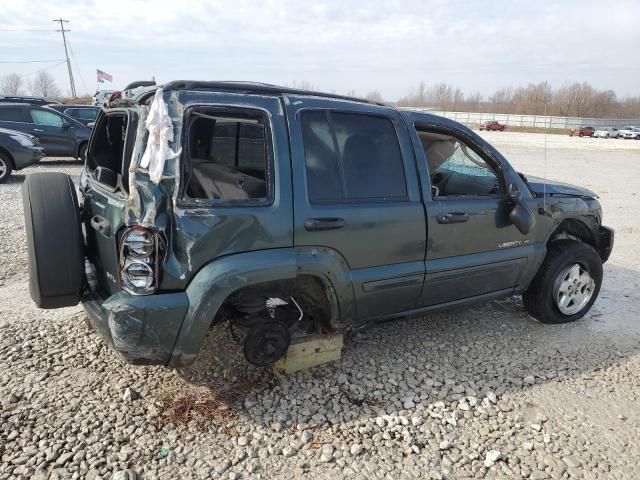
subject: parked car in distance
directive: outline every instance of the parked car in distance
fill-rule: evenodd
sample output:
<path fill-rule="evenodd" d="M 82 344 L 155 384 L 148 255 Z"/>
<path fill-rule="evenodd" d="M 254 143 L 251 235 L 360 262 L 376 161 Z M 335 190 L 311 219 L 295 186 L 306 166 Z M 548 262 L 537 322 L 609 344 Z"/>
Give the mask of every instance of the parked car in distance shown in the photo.
<path fill-rule="evenodd" d="M 504 131 L 507 125 L 503 124 L 498 123 L 500 122 L 494 121 L 488 121 L 490 122 L 485 122 L 480 124 L 479 126 L 479 130 L 496 131 Z"/>
<path fill-rule="evenodd" d="M 54 110 L 46 106 L 23 103 L 0 103 L 0 127 L 27 133 L 38 138 L 42 147 L 46 150 L 48 156 L 82 158 L 91 133 L 91 128 L 64 114 Z"/>
<path fill-rule="evenodd" d="M 580 126 L 576 128 L 572 128 L 570 131 L 569 136 L 577 136 L 581 137 L 586 136 L 593 137 L 595 133 L 595 129 L 594 127 L 586 126 Z"/>
<path fill-rule="evenodd" d="M 110 97 L 113 92 L 114 91 L 108 90 L 102 90 L 96 92 L 93 97 L 94 101 L 94 106 L 102 107 L 107 105 L 109 97 Z"/>
<path fill-rule="evenodd" d="M 40 161 L 45 155 L 45 151 L 40 145 L 38 138 L 22 132 L 8 129 L 0 128 L 0 184 L 7 180 L 13 171 L 20 170 Z"/>
<path fill-rule="evenodd" d="M 90 127 L 92 127 L 95 122 L 96 117 L 100 109 L 100 107 L 89 105 L 58 104 L 57 104 L 53 104 L 48 107 L 65 114 Z"/>
<path fill-rule="evenodd" d="M 619 137 L 621 138 L 625 138 L 625 134 L 628 133 L 633 133 L 634 130 L 640 127 L 632 126 L 623 126 L 619 131 Z"/>
<path fill-rule="evenodd" d="M 631 128 L 633 129 L 628 129 L 624 130 L 621 136 L 622 138 L 627 139 L 633 139 L 640 140 L 640 128 Z"/>
<path fill-rule="evenodd" d="M 608 127 L 603 127 L 605 128 L 600 128 L 595 130 L 594 135 L 594 137 L 603 138 L 617 138 L 619 135 L 619 130 L 618 128 Z"/>
<path fill-rule="evenodd" d="M 5 96 L 0 98 L 0 102 L 7 103 L 27 103 L 35 105 L 45 105 L 58 104 L 61 102 L 46 99 L 38 97 L 20 96 Z"/>
<path fill-rule="evenodd" d="M 194 361 L 210 328 L 226 322 L 238 334 L 246 360 L 257 365 L 270 365 L 285 354 L 291 340 L 357 328 L 398 317 L 419 316 L 434 310 L 522 294 L 524 309 L 543 323 L 567 323 L 583 317 L 595 302 L 603 279 L 603 266 L 613 247 L 613 230 L 601 224 L 602 209 L 595 193 L 580 187 L 520 175 L 503 155 L 472 130 L 452 120 L 347 97 L 257 83 L 178 81 L 140 91 L 135 97 L 116 101 L 100 112 L 92 132 L 79 185 L 79 199 L 70 176 L 54 172 L 30 174 L 23 185 L 31 296 L 40 308 L 60 308 L 82 302 L 95 331 L 127 361 L 138 364 L 186 365 Z M 184 153 L 167 158 L 164 148 L 149 158 L 149 149 L 130 148 L 148 137 L 135 120 L 149 110 L 148 123 L 172 126 L 173 148 Z"/>

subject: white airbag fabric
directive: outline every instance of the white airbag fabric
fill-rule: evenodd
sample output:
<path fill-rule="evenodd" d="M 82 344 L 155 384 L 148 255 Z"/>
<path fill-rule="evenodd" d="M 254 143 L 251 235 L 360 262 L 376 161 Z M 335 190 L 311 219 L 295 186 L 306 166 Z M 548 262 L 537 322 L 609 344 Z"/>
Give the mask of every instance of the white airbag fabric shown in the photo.
<path fill-rule="evenodd" d="M 174 152 L 169 146 L 169 142 L 172 142 L 174 138 L 173 125 L 163 98 L 163 90 L 159 88 L 156 92 L 145 122 L 149 134 L 146 148 L 140 163 L 140 167 L 148 168 L 150 178 L 152 182 L 158 184 L 161 180 L 165 165 L 165 161 L 175 158 L 180 155 L 180 150 Z"/>

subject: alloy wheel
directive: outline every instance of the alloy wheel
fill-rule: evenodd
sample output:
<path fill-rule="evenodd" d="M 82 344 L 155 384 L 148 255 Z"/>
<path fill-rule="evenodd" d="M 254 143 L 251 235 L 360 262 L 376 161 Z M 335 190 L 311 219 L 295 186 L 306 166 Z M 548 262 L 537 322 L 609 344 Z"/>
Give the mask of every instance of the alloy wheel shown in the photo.
<path fill-rule="evenodd" d="M 562 314 L 569 316 L 576 314 L 580 311 L 588 304 L 592 297 L 595 290 L 595 282 L 588 271 L 581 265 L 576 263 L 563 270 L 558 277 L 555 288 L 555 301 L 558 308 Z"/>

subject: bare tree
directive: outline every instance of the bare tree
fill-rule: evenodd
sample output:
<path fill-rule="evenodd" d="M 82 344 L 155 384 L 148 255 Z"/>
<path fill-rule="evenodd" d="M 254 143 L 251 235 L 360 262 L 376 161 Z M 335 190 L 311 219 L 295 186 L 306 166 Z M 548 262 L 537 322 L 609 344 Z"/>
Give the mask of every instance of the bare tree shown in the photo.
<path fill-rule="evenodd" d="M 318 88 L 312 82 L 305 80 L 303 80 L 299 81 L 295 80 L 291 83 L 290 87 L 294 89 L 312 91 L 318 91 Z"/>
<path fill-rule="evenodd" d="M 35 77 L 31 85 L 31 91 L 32 95 L 48 99 L 56 98 L 60 96 L 60 91 L 56 84 L 54 77 L 49 73 L 45 71 L 41 71 Z"/>
<path fill-rule="evenodd" d="M 0 79 L 0 93 L 7 96 L 16 96 L 23 95 L 25 86 L 23 78 L 16 73 L 12 73 L 5 76 Z"/>
<path fill-rule="evenodd" d="M 383 103 L 384 101 L 382 95 L 379 91 L 376 90 L 369 92 L 365 97 L 367 100 L 378 103 Z"/>

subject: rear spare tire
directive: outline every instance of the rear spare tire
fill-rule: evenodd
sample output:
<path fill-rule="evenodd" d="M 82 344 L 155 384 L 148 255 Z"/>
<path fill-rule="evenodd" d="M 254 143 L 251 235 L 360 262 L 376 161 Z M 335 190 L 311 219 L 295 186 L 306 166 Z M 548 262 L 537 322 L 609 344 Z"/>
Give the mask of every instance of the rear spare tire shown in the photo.
<path fill-rule="evenodd" d="M 80 226 L 79 211 L 75 187 L 70 177 L 61 173 L 35 173 L 27 176 L 22 188 L 28 254 L 29 282 L 31 297 L 39 308 L 57 308 L 75 305 L 79 302 L 83 283 L 84 271 L 84 252 Z"/>

